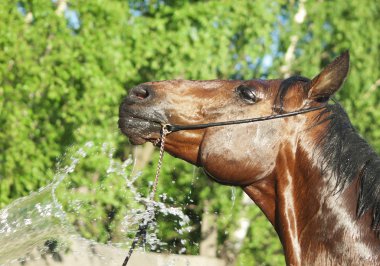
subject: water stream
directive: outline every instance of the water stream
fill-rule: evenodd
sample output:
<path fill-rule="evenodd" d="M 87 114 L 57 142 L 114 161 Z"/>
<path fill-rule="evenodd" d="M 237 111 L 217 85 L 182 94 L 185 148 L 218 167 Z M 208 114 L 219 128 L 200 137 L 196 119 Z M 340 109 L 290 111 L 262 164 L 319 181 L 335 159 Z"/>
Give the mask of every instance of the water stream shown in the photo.
<path fill-rule="evenodd" d="M 57 170 L 52 182 L 39 190 L 15 201 L 0 211 L 0 265 L 20 265 L 20 263 L 42 259 L 47 254 L 55 254 L 64 253 L 69 250 L 76 252 L 72 243 L 78 240 L 91 246 L 93 240 L 85 238 L 87 232 L 82 230 L 83 226 L 81 217 L 85 216 L 92 217 L 94 225 L 102 219 L 95 213 L 108 202 L 116 199 L 105 197 L 110 189 L 116 190 L 120 197 L 127 200 L 128 206 L 120 206 L 122 217 L 120 222 L 114 224 L 119 232 L 119 236 L 115 239 L 111 239 L 107 245 L 128 248 L 140 223 L 145 220 L 149 220 L 151 225 L 147 233 L 146 242 L 142 248 L 144 250 L 165 250 L 166 243 L 159 239 L 157 232 L 158 228 L 155 219 L 156 214 L 174 217 L 178 221 L 177 232 L 189 230 L 189 219 L 180 208 L 172 206 L 165 202 L 166 194 L 159 195 L 160 201 L 156 202 L 149 200 L 148 193 L 144 196 L 134 184 L 141 174 L 131 175 L 134 161 L 130 158 L 122 162 L 114 157 L 115 150 L 108 144 L 97 145 L 88 141 L 83 147 L 70 149 L 60 160 L 57 165 Z M 92 177 L 80 177 L 76 172 L 85 167 L 87 162 L 96 162 L 100 156 L 108 160 L 107 167 L 103 169 L 98 169 Z M 77 186 L 78 178 L 85 178 L 94 184 L 91 188 L 84 186 Z M 100 194 L 106 199 L 102 202 L 98 202 L 96 197 Z M 104 265 L 110 265 L 110 260 L 104 258 Z"/>

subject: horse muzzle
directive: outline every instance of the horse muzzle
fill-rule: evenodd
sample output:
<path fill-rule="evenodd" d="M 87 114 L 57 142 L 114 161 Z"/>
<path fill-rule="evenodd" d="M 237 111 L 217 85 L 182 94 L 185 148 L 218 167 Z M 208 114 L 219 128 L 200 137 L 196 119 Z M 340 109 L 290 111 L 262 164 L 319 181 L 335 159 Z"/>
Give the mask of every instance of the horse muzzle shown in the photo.
<path fill-rule="evenodd" d="M 120 117 L 118 122 L 121 132 L 127 136 L 132 144 L 137 145 L 145 143 L 147 141 L 155 142 L 160 136 L 161 125 L 156 123 L 144 120 L 139 118 L 125 116 Z"/>
<path fill-rule="evenodd" d="M 142 144 L 148 141 L 153 142 L 160 138 L 161 125 L 165 123 L 165 117 L 159 112 L 155 110 L 154 106 L 150 100 L 152 96 L 151 87 L 140 85 L 138 87 L 132 88 L 128 96 L 122 102 L 119 109 L 119 116 L 118 125 L 121 132 L 127 136 L 132 144 L 137 145 Z"/>

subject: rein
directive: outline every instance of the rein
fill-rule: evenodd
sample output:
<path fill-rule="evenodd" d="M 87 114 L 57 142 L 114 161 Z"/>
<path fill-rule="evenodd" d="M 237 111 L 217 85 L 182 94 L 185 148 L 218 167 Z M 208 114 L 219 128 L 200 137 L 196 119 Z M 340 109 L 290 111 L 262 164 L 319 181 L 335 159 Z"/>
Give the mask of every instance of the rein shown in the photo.
<path fill-rule="evenodd" d="M 306 113 L 322 109 L 326 107 L 326 104 L 320 106 L 303 109 L 291 112 L 277 114 L 261 117 L 244 119 L 219 122 L 214 122 L 202 124 L 184 125 L 176 125 L 166 124 L 162 126 L 168 131 L 168 134 L 174 132 L 185 130 L 191 130 L 202 129 L 212 127 L 231 125 L 239 124 L 250 123 L 275 119 L 288 117 Z"/>
<path fill-rule="evenodd" d="M 160 175 L 162 163 L 164 152 L 165 139 L 167 134 L 170 133 L 166 128 L 166 126 L 163 126 L 161 132 L 160 140 L 159 138 L 154 144 L 157 145 L 160 143 L 160 150 L 159 159 L 157 165 L 155 177 L 151 193 L 150 194 L 148 203 L 154 201 L 158 183 L 158 180 Z M 136 233 L 128 253 L 122 265 L 122 266 L 126 266 L 135 248 L 139 241 L 145 242 L 146 234 L 146 230 L 147 230 L 150 223 L 151 223 L 152 219 L 144 219 L 140 225 Z M 147 207 L 147 211 L 154 211 L 153 209 L 148 206 Z"/>

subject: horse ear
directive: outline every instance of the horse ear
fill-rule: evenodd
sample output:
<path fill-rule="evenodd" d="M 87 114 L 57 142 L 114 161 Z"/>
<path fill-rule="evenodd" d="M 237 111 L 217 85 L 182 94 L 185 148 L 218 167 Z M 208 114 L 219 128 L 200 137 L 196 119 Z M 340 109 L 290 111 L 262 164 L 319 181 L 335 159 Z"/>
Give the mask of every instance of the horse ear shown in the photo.
<path fill-rule="evenodd" d="M 341 87 L 347 76 L 349 68 L 349 52 L 345 51 L 331 63 L 326 67 L 315 77 L 310 81 L 309 85 L 308 98 L 313 100 L 322 99 L 327 99 L 331 96 Z"/>

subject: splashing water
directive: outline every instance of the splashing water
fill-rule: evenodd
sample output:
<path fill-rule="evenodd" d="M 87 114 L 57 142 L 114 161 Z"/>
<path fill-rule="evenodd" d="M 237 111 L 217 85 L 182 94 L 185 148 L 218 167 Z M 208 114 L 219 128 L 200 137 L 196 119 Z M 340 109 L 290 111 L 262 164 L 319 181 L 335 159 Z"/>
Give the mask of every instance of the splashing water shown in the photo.
<path fill-rule="evenodd" d="M 91 228 L 98 223 L 103 223 L 105 219 L 96 215 L 100 208 L 104 209 L 104 206 L 119 206 L 119 219 L 114 218 L 114 225 L 118 231 L 118 236 L 106 240 L 114 246 L 128 248 L 140 223 L 149 221 L 150 226 L 147 231 L 146 240 L 143 248 L 150 250 L 163 249 L 167 244 L 157 237 L 158 229 L 155 219 L 157 212 L 164 216 L 175 217 L 178 222 L 177 233 L 190 232 L 189 219 L 180 208 L 165 205 L 166 194 L 160 195 L 161 202 L 156 202 L 141 194 L 135 184 L 141 173 L 132 176 L 133 159 L 129 158 L 123 162 L 114 159 L 115 150 L 110 144 L 96 145 L 89 141 L 82 148 L 69 150 L 58 163 L 58 170 L 51 183 L 26 197 L 20 198 L 0 211 L 0 265 L 8 265 L 30 260 L 37 260 L 36 251 L 41 257 L 50 252 L 65 252 L 72 249 L 72 242 L 78 239 L 91 244 L 91 240 L 85 240 L 82 236 L 91 236 Z M 94 175 L 87 177 L 80 176 L 80 170 L 90 166 L 94 168 Z M 107 158 L 108 164 L 106 168 L 97 169 L 100 158 Z M 107 197 L 110 190 L 121 199 L 122 203 L 116 202 L 113 197 Z M 85 224 L 83 217 L 94 217 L 90 224 Z M 80 185 L 87 182 L 92 185 L 86 186 Z M 106 258 L 103 264 L 107 264 Z"/>

